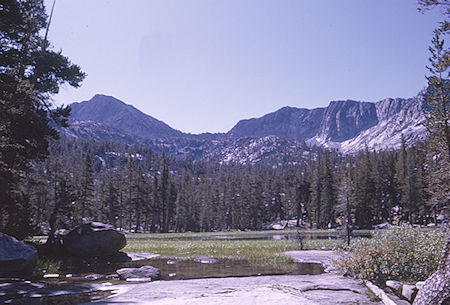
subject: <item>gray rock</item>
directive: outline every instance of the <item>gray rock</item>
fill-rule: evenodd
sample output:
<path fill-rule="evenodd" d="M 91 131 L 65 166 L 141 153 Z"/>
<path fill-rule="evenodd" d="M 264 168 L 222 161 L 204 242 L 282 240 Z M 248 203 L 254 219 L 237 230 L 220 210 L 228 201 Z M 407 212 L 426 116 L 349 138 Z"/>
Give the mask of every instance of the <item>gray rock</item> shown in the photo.
<path fill-rule="evenodd" d="M 73 255 L 85 257 L 92 256 L 107 256 L 115 254 L 126 245 L 126 239 L 124 234 L 118 231 L 111 225 L 105 224 L 98 222 L 92 222 L 79 225 L 63 237 L 63 247 Z"/>
<path fill-rule="evenodd" d="M 209 257 L 201 257 L 199 258 L 195 258 L 194 261 L 198 263 L 207 264 L 215 264 L 219 262 L 217 259 Z"/>
<path fill-rule="evenodd" d="M 104 276 L 99 274 L 92 274 L 85 276 L 85 279 L 92 280 L 96 280 L 104 278 Z"/>
<path fill-rule="evenodd" d="M 418 290 L 422 289 L 422 288 L 425 283 L 425 281 L 420 281 L 416 283 L 416 287 Z"/>
<path fill-rule="evenodd" d="M 389 227 L 389 223 L 385 223 L 387 222 L 379 224 L 373 226 L 374 229 L 382 230 L 384 229 L 388 229 Z"/>
<path fill-rule="evenodd" d="M 159 269 L 152 266 L 142 266 L 144 267 L 136 268 L 123 268 L 116 270 L 117 274 L 123 279 L 140 278 L 154 278 L 158 277 L 160 273 Z"/>
<path fill-rule="evenodd" d="M 127 252 L 126 254 L 130 257 L 132 261 L 146 260 L 158 257 L 160 257 L 160 255 L 159 254 L 143 252 Z"/>
<path fill-rule="evenodd" d="M 387 282 L 386 280 L 386 286 L 390 288 L 399 293 L 401 292 L 402 284 L 401 282 L 392 280 L 388 280 Z"/>
<path fill-rule="evenodd" d="M 283 230 L 284 228 L 285 227 L 279 224 L 276 224 L 271 227 L 273 230 Z"/>
<path fill-rule="evenodd" d="M 36 264 L 38 256 L 37 250 L 34 247 L 19 241 L 13 237 L 2 233 L 0 233 L 0 277 L 8 277 L 19 276 L 25 274 L 31 273 Z"/>
<path fill-rule="evenodd" d="M 402 296 L 410 302 L 412 302 L 414 299 L 418 291 L 415 285 L 410 285 L 404 284 L 402 288 Z"/>

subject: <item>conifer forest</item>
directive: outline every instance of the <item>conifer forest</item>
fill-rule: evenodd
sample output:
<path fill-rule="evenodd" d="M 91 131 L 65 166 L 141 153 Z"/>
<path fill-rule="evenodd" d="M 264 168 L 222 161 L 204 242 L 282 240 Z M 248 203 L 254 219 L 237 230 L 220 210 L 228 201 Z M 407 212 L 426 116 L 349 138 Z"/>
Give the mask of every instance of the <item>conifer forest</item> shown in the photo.
<path fill-rule="evenodd" d="M 282 162 L 283 157 L 262 161 L 254 165 L 224 164 L 188 159 L 180 159 L 164 154 L 156 154 L 148 147 L 141 145 L 128 145 L 107 141 L 97 141 L 89 139 L 72 139 L 64 137 L 50 144 L 50 156 L 45 161 L 33 164 L 34 171 L 30 172 L 18 190 L 22 199 L 21 216 L 33 234 L 43 234 L 50 230 L 73 227 L 84 219 L 109 223 L 131 232 L 170 232 L 263 229 L 265 224 L 279 220 L 296 220 L 299 227 L 329 228 L 343 225 L 347 221 L 355 227 L 368 228 L 383 222 L 408 222 L 412 224 L 426 224 L 434 222 L 445 206 L 433 203 L 428 184 L 427 150 L 425 145 L 420 144 L 410 147 L 403 145 L 399 151 L 363 151 L 355 155 L 342 155 L 337 152 L 316 148 L 305 162 Z"/>

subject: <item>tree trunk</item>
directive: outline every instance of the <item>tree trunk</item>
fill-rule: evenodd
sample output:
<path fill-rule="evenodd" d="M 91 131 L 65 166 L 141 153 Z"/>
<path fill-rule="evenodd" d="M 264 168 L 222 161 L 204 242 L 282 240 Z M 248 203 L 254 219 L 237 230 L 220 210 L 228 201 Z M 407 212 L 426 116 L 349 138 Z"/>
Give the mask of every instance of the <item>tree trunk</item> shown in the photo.
<path fill-rule="evenodd" d="M 446 242 L 443 248 L 439 264 L 437 271 L 428 278 L 423 285 L 419 291 L 414 301 L 413 305 L 440 305 L 449 304 L 450 300 L 450 254 L 449 256 L 450 248 L 450 234 L 448 234 Z"/>

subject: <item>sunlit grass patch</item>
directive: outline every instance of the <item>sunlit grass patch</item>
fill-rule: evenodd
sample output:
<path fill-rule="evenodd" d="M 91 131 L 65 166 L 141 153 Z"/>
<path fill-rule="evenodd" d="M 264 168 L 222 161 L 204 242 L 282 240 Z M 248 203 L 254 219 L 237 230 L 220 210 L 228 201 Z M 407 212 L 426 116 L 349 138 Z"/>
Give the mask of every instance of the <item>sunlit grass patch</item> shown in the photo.
<path fill-rule="evenodd" d="M 238 259 L 247 259 L 251 264 L 264 265 L 277 265 L 287 263 L 292 263 L 292 259 L 282 253 L 286 251 L 298 249 L 298 244 L 294 241 L 249 240 L 192 240 L 188 241 L 182 240 L 153 240 L 149 241 L 143 240 L 138 241 L 134 240 L 129 242 L 124 251 L 135 252 L 148 252 L 160 254 L 163 258 L 186 259 L 192 259 L 197 257 L 206 256 L 217 258 Z"/>

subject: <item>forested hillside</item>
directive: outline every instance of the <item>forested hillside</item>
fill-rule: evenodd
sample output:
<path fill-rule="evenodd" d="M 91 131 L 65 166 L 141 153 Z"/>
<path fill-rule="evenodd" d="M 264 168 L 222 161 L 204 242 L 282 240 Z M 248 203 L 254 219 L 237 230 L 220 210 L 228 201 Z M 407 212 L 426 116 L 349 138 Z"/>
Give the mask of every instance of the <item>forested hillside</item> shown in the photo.
<path fill-rule="evenodd" d="M 282 153 L 276 158 L 265 159 L 253 165 L 245 165 L 238 163 L 221 164 L 217 162 L 201 161 L 155 153 L 147 146 L 137 145 L 131 146 L 113 142 L 64 138 L 51 143 L 51 156 L 43 162 L 34 164 L 35 170 L 28 176 L 21 189 L 27 200 L 29 206 L 26 211 L 31 217 L 36 233 L 43 233 L 49 228 L 70 228 L 84 219 L 107 222 L 123 229 L 138 232 L 200 231 L 262 229 L 266 223 L 278 220 L 297 219 L 300 226 L 324 228 L 337 225 L 347 219 L 353 224 L 362 228 L 369 227 L 376 223 L 402 221 L 425 224 L 433 222 L 444 206 L 429 206 L 425 177 L 427 173 L 425 166 L 426 150 L 424 145 L 419 144 L 413 147 L 403 147 L 397 152 L 386 151 L 376 152 L 366 150 L 353 157 L 316 148 L 309 156 L 309 162 L 286 162 Z"/>

